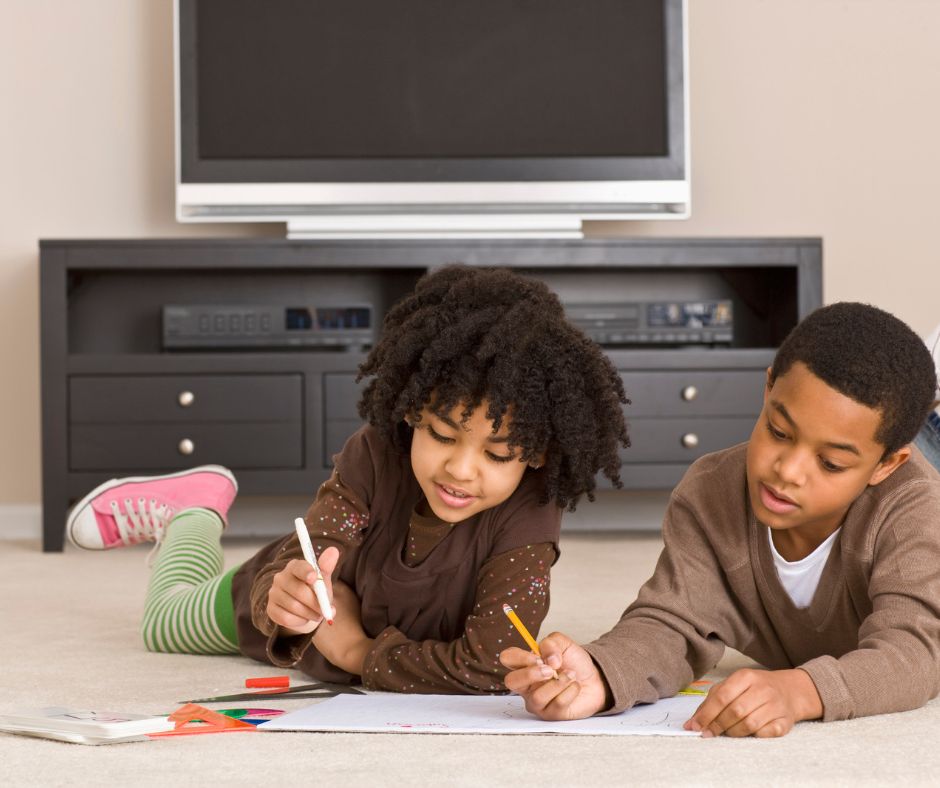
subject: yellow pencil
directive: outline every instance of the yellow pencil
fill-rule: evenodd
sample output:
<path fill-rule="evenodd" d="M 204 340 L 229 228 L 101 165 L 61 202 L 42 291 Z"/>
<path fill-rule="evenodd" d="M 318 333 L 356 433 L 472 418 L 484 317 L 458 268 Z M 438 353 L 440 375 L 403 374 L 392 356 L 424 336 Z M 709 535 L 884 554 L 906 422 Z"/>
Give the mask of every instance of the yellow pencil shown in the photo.
<path fill-rule="evenodd" d="M 517 630 L 522 636 L 532 652 L 541 657 L 540 651 L 537 643 L 514 611 L 508 604 L 503 604 L 503 611 Z"/>

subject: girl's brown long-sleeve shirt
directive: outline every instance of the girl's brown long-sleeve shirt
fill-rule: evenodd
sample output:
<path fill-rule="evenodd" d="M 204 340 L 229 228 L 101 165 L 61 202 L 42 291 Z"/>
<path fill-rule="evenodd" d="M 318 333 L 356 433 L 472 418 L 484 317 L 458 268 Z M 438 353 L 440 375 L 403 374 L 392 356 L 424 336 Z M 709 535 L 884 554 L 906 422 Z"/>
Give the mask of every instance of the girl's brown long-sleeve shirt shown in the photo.
<path fill-rule="evenodd" d="M 423 497 L 408 460 L 377 435 L 374 429 L 366 426 L 353 435 L 337 458 L 334 474 L 321 487 L 305 518 L 316 553 L 333 544 L 342 554 L 334 575 L 348 584 L 360 597 L 363 628 L 376 641 L 365 659 L 361 681 L 369 689 L 431 693 L 493 693 L 505 691 L 498 654 L 509 645 L 525 646 L 501 609 L 508 602 L 531 631 L 536 634 L 548 610 L 550 568 L 558 556 L 561 510 L 553 504 L 539 505 L 540 480 L 536 472 L 527 471 L 520 486 L 505 503 L 454 525 L 415 512 Z M 312 636 L 283 636 L 266 614 L 267 596 L 275 575 L 292 559 L 303 557 L 295 534 L 265 547 L 234 575 L 233 590 L 240 647 L 244 654 L 281 666 L 295 666 L 321 681 L 353 681 L 357 679 L 331 665 L 312 645 Z"/>

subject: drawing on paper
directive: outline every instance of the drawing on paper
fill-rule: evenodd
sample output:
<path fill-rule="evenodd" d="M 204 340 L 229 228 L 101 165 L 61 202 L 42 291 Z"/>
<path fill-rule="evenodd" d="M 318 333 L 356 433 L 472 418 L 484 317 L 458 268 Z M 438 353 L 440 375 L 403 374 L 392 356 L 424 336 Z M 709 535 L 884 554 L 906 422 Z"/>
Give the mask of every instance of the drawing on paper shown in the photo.
<path fill-rule="evenodd" d="M 260 726 L 264 730 L 292 730 L 366 732 L 513 734 L 530 733 L 557 733 L 577 735 L 698 735 L 683 729 L 683 725 L 702 701 L 700 697 L 680 696 L 633 708 L 621 714 L 558 722 L 543 721 L 528 713 L 521 698 L 517 696 L 482 696 L 404 695 L 393 693 L 374 693 L 360 696 L 343 695 L 279 717 Z"/>

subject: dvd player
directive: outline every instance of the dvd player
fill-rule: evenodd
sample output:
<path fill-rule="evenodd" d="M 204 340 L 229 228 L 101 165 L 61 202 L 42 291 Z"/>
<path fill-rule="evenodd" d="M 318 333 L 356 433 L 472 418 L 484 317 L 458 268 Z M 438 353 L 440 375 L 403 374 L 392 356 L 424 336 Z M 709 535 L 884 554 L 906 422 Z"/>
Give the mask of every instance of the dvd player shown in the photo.
<path fill-rule="evenodd" d="M 707 345 L 732 343 L 734 335 L 732 301 L 723 299 L 692 301 L 660 301 L 617 303 L 566 304 L 565 309 L 569 319 L 601 346 L 622 346 L 656 344 Z"/>
<path fill-rule="evenodd" d="M 195 349 L 293 347 L 312 347 L 342 349 L 356 349 L 371 346 L 374 341 L 373 310 L 370 304 L 288 306 L 247 304 L 215 305 L 168 304 L 162 308 L 162 336 L 164 349 Z"/>

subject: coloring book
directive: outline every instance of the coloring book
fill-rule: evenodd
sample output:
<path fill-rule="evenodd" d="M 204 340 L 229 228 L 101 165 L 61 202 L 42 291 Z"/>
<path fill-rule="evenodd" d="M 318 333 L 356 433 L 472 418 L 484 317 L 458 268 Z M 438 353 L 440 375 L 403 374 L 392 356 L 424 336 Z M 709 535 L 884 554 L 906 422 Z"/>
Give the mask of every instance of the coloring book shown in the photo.
<path fill-rule="evenodd" d="M 83 744 L 102 744 L 146 740 L 145 734 L 172 730 L 175 724 L 165 716 L 60 707 L 45 707 L 0 715 L 0 731 Z"/>

